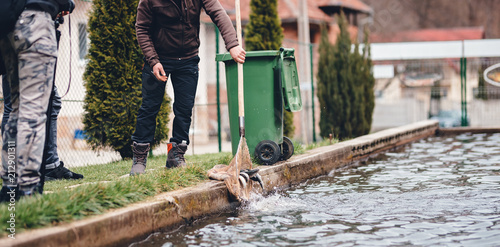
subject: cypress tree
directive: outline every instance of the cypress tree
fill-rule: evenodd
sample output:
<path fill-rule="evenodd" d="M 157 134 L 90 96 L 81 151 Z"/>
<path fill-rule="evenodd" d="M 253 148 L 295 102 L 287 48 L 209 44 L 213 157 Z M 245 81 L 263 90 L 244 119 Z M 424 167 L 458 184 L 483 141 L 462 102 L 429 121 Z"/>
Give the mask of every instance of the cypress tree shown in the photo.
<path fill-rule="evenodd" d="M 364 39 L 363 60 L 362 67 L 360 73 L 362 76 L 361 80 L 363 83 L 364 114 L 365 127 L 362 135 L 370 133 L 373 117 L 373 113 L 375 105 L 375 97 L 374 90 L 375 80 L 372 69 L 373 65 L 371 58 L 371 50 L 369 40 L 369 34 L 368 29 L 369 28 L 365 27 L 364 34 Z"/>
<path fill-rule="evenodd" d="M 344 14 L 342 12 L 341 15 L 338 19 L 338 23 L 340 30 L 337 40 L 334 46 L 334 67 L 337 72 L 337 80 L 340 96 L 343 103 L 343 107 L 341 110 L 341 115 L 340 132 L 337 136 L 341 139 L 352 137 L 352 125 L 351 118 L 352 106 L 351 97 L 354 95 L 352 81 L 353 83 L 353 75 L 350 67 L 352 62 L 351 59 L 351 42 L 349 33 L 347 27 L 347 22 Z"/>
<path fill-rule="evenodd" d="M 337 81 L 337 71 L 335 70 L 334 63 L 335 60 L 333 47 L 329 41 L 327 25 L 323 23 L 321 30 L 321 39 L 319 47 L 319 53 L 320 55 L 318 63 L 317 85 L 317 95 L 320 105 L 320 135 L 325 138 L 328 138 L 330 134 L 339 137 L 341 121 L 341 110 L 343 107 L 343 102 L 340 96 L 340 92 Z"/>
<path fill-rule="evenodd" d="M 110 147 L 119 152 L 122 158 L 132 157 L 131 144 L 131 136 L 135 128 L 137 113 L 141 103 L 141 74 L 143 62 L 142 54 L 137 42 L 134 25 L 135 23 L 138 0 L 125 0 L 121 1 L 107 0 L 94 0 L 88 23 L 90 43 L 88 62 L 84 74 L 86 93 L 84 101 L 84 115 L 83 124 L 88 143 L 94 150 L 106 147 Z M 167 138 L 168 132 L 167 126 L 170 109 L 170 101 L 167 96 L 157 117 L 154 146 Z"/>
<path fill-rule="evenodd" d="M 251 9 L 249 23 L 246 28 L 245 41 L 246 49 L 247 51 L 262 50 L 279 50 L 282 44 L 283 36 L 283 30 L 281 26 L 281 22 L 277 10 L 277 0 L 251 0 L 250 5 Z M 294 134 L 293 113 L 285 110 L 283 118 L 284 124 L 283 134 L 291 138 Z"/>
<path fill-rule="evenodd" d="M 277 0 L 250 0 L 250 6 L 251 10 L 248 24 L 246 28 L 245 40 L 246 50 L 250 51 L 261 50 L 279 50 L 282 44 L 283 36 L 283 31 L 277 10 Z"/>
<path fill-rule="evenodd" d="M 352 61 L 351 68 L 351 72 L 353 76 L 351 102 L 352 106 L 351 119 L 353 130 L 353 136 L 359 136 L 364 134 L 366 124 L 364 110 L 365 110 L 364 103 L 364 91 L 363 72 L 362 74 L 363 66 L 363 58 L 361 53 L 359 53 L 359 44 L 356 42 L 354 50 L 351 57 Z"/>
<path fill-rule="evenodd" d="M 362 55 L 359 51 L 359 44 L 355 44 L 354 52 L 351 52 L 352 45 L 347 27 L 347 20 L 342 12 L 338 19 L 338 24 L 340 28 L 340 32 L 337 38 L 337 42 L 333 45 L 329 42 L 328 37 L 327 29 L 325 25 L 322 26 L 321 40 L 319 49 L 320 55 L 318 67 L 318 89 L 317 94 L 320 104 L 321 109 L 320 130 L 320 135 L 325 138 L 332 134 L 340 139 L 351 138 L 369 133 L 371 126 L 374 103 L 373 87 L 374 83 L 374 79 L 371 70 L 372 63 L 369 57 L 369 45 L 367 39 L 364 41 L 366 49 L 364 49 Z M 364 37 L 368 37 L 367 32 Z"/>

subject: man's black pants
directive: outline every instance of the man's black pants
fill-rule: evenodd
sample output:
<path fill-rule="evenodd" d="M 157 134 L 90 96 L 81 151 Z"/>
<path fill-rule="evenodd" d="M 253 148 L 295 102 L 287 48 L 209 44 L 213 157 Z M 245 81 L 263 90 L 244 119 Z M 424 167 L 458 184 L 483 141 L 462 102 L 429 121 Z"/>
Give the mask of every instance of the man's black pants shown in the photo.
<path fill-rule="evenodd" d="M 199 69 L 198 65 L 200 58 L 196 55 L 195 57 L 181 60 L 171 59 L 159 59 L 166 73 L 170 78 L 173 84 L 174 96 L 173 112 L 175 116 L 173 121 L 171 142 L 181 143 L 184 139 L 189 145 L 189 132 L 193 107 L 198 83 Z M 165 90 L 166 82 L 161 82 L 153 75 L 152 68 L 145 62 L 142 74 L 142 104 L 138 113 L 135 132 L 132 136 L 132 140 L 138 143 L 152 143 L 154 136 L 156 124 L 156 118 L 165 94 Z"/>

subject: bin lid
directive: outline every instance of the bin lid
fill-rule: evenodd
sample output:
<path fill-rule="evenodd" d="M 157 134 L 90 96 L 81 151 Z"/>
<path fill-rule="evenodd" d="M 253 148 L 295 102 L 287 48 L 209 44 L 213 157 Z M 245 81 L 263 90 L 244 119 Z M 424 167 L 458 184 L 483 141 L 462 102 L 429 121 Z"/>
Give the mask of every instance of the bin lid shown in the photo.
<path fill-rule="evenodd" d="M 246 57 L 262 57 L 269 56 L 276 57 L 280 55 L 280 51 L 276 50 L 261 50 L 257 51 L 247 51 L 246 53 Z M 215 60 L 224 62 L 226 61 L 233 60 L 230 54 L 231 53 L 224 53 L 222 54 L 216 54 L 216 56 Z"/>
<path fill-rule="evenodd" d="M 280 55 L 282 85 L 283 89 L 283 96 L 285 109 L 292 112 L 296 112 L 302 110 L 302 105 L 300 89 L 300 84 L 298 76 L 296 63 L 295 58 L 293 54 L 294 50 L 292 49 L 284 49 L 281 56 Z"/>

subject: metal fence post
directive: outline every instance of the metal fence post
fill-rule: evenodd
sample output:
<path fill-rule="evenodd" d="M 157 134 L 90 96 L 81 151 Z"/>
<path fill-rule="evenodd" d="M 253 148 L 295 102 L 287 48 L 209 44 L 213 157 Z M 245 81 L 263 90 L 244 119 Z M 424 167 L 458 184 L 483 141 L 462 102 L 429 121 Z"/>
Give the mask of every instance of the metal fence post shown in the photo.
<path fill-rule="evenodd" d="M 316 140 L 315 121 L 315 114 L 314 89 L 314 81 L 313 62 L 313 44 L 311 43 L 309 44 L 310 50 L 310 69 L 311 83 L 311 87 L 312 115 L 312 132 L 313 142 L 314 142 L 318 141 Z"/>
<path fill-rule="evenodd" d="M 461 126 L 468 126 L 467 119 L 467 106 L 466 97 L 467 99 L 466 92 L 466 84 L 467 86 L 466 77 L 467 60 L 465 57 L 461 57 L 463 58 L 460 58 L 460 68 L 461 88 Z"/>
<path fill-rule="evenodd" d="M 467 106 L 467 67 L 467 59 L 465 56 L 463 59 L 463 68 L 464 92 L 464 96 L 463 109 L 464 113 L 462 116 L 462 126 L 468 126 L 468 120 L 467 122 L 468 117 Z"/>
<path fill-rule="evenodd" d="M 222 150 L 221 143 L 221 123 L 220 102 L 220 81 L 219 76 L 220 78 L 219 71 L 219 62 L 216 62 L 216 92 L 217 112 L 217 130 L 218 142 L 218 146 L 219 154 Z M 215 50 L 217 55 L 219 52 L 219 30 L 216 25 L 214 25 L 215 29 L 215 43 L 216 48 Z"/>
<path fill-rule="evenodd" d="M 462 56 L 460 59 L 460 68 L 461 88 L 461 126 L 466 126 L 468 125 L 467 120 L 467 106 L 466 97 L 467 99 L 466 92 L 466 84 L 467 86 L 466 78 L 467 58 L 466 60 L 464 49 L 465 51 L 464 42 L 463 40 L 462 42 Z"/>

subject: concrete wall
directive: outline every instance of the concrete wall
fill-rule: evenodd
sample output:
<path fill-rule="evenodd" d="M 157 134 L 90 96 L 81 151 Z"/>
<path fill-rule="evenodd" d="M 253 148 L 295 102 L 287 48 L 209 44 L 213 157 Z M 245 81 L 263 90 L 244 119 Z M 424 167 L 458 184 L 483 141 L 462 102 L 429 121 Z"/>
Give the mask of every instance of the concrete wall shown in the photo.
<path fill-rule="evenodd" d="M 500 127 L 500 112 L 499 108 L 500 104 L 500 100 L 475 100 L 469 104 L 469 109 L 468 113 L 470 117 L 470 127 Z"/>
<path fill-rule="evenodd" d="M 161 194 L 146 202 L 137 203 L 128 207 L 111 211 L 105 214 L 58 226 L 32 230 L 17 234 L 15 240 L 8 238 L 0 239 L 0 246 L 104 246 L 122 246 L 140 237 L 144 237 L 159 229 L 171 229 L 182 224 L 186 224 L 202 217 L 235 207 L 239 204 L 230 200 L 224 182 L 218 181 L 210 181 L 191 188 Z M 278 189 L 283 189 L 311 178 L 327 174 L 334 169 L 352 164 L 369 156 L 419 139 L 434 135 L 438 129 L 437 121 L 425 121 L 386 130 L 357 138 L 344 142 L 311 150 L 301 155 L 297 155 L 286 161 L 280 162 L 272 166 L 259 166 L 260 172 L 265 184 L 264 191 L 254 183 L 254 192 L 266 194 Z"/>

